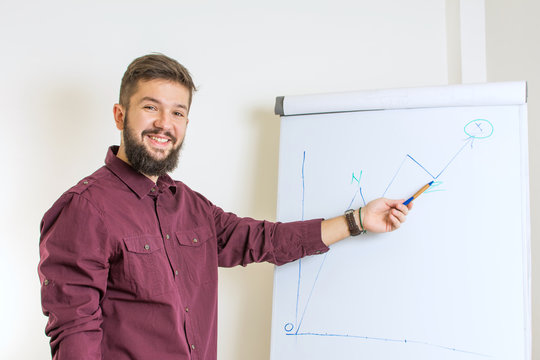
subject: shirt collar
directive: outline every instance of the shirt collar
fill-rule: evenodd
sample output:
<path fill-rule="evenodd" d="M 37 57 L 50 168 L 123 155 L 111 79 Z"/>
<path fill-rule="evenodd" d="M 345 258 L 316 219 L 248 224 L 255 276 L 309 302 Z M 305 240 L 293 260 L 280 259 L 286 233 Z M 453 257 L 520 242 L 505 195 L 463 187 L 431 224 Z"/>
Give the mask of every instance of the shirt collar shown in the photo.
<path fill-rule="evenodd" d="M 166 174 L 159 177 L 156 184 L 146 176 L 137 171 L 128 164 L 116 156 L 119 146 L 109 146 L 105 160 L 106 167 L 111 171 L 134 192 L 135 192 L 140 199 L 151 193 L 153 189 L 163 191 L 168 188 L 174 194 L 176 191 L 176 184 L 170 176 Z"/>

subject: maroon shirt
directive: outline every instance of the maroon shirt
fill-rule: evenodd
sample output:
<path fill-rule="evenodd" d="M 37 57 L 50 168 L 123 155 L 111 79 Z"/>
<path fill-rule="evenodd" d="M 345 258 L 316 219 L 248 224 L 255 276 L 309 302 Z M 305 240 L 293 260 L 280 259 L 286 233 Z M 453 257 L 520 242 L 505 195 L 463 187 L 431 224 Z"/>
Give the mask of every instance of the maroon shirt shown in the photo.
<path fill-rule="evenodd" d="M 169 176 L 161 176 L 156 184 L 116 157 L 117 147 L 110 147 L 104 166 L 62 195 L 44 216 L 41 225 L 39 277 L 42 285 L 41 291 L 43 312 L 49 317 L 45 332 L 51 337 L 51 348 L 54 359 L 108 359 L 112 360 L 135 359 L 201 359 L 217 359 L 217 268 L 266 261 L 279 265 L 307 255 L 324 252 L 329 249 L 322 243 L 320 220 L 290 223 L 273 223 L 238 217 L 217 207 L 182 183 L 173 181 Z"/>

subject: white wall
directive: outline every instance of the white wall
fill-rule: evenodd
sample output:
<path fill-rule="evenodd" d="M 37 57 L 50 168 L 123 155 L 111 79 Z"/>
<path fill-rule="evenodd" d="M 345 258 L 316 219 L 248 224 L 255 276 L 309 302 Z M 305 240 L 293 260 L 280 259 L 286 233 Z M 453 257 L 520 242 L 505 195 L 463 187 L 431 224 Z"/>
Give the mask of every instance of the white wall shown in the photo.
<path fill-rule="evenodd" d="M 42 334 L 46 319 L 41 313 L 37 275 L 39 224 L 42 214 L 63 191 L 102 164 L 107 146 L 118 142 L 119 136 L 113 124 L 112 104 L 116 102 L 120 79 L 126 67 L 133 58 L 154 51 L 163 52 L 177 59 L 190 69 L 201 90 L 195 95 L 187 138 L 179 168 L 173 175 L 224 208 L 242 215 L 271 219 L 275 217 L 279 120 L 273 113 L 274 97 L 280 95 L 395 87 L 446 84 L 448 80 L 448 58 L 456 59 L 446 52 L 445 0 L 366 0 L 346 1 L 278 0 L 263 2 L 244 0 L 214 1 L 35 1 L 0 4 L 0 100 L 3 135 L 0 147 L 3 167 L 0 236 L 3 251 L 0 263 L 0 311 L 2 322 L 0 341 L 3 359 L 49 359 L 48 339 Z M 251 265 L 247 268 L 220 270 L 219 359 L 268 359 L 271 310 L 272 265 Z"/>
<path fill-rule="evenodd" d="M 540 48 L 538 43 L 540 31 L 540 25 L 538 18 L 540 11 L 540 3 L 535 0 L 488 0 L 486 4 L 486 19 L 487 69 L 488 81 L 528 80 L 529 140 L 530 191 L 532 234 L 532 285 L 533 317 L 533 360 L 540 360 L 540 217 L 540 124 L 538 120 L 540 115 Z"/>

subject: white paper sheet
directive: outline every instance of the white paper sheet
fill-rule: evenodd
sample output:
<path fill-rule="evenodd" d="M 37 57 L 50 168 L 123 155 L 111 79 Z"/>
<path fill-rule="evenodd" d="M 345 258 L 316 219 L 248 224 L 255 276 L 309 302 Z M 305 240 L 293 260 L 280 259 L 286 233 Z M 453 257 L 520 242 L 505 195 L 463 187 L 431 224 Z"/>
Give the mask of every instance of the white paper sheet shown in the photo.
<path fill-rule="evenodd" d="M 526 109 L 523 83 L 506 83 L 478 86 L 440 88 L 437 94 L 427 89 L 398 89 L 398 93 L 407 93 L 407 102 L 399 94 L 396 101 L 388 90 L 382 99 L 370 98 L 371 104 L 420 104 L 428 94 L 457 106 L 417 108 L 290 116 L 282 118 L 279 179 L 278 220 L 285 221 L 334 216 L 378 197 L 407 198 L 429 181 L 435 181 L 434 186 L 418 198 L 407 221 L 400 230 L 387 234 L 373 234 L 347 239 L 333 246 L 328 254 L 310 257 L 275 269 L 272 335 L 272 359 L 503 359 L 529 359 L 530 331 L 528 180 L 526 156 Z M 456 105 L 470 94 L 488 100 L 488 106 Z M 311 107 L 340 101 L 333 94 L 330 101 L 320 96 Z M 493 104 L 493 99 L 505 97 L 505 104 Z M 344 102 L 350 100 L 356 94 L 344 94 Z M 440 95 L 449 91 L 453 94 L 450 98 Z M 502 89 L 503 96 L 493 89 Z"/>

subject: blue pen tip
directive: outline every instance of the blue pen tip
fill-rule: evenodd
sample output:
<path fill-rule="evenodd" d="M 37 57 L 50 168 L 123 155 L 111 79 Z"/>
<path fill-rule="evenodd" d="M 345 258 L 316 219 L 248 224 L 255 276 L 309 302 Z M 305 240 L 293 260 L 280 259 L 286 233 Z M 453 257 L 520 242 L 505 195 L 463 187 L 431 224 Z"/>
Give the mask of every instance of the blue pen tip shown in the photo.
<path fill-rule="evenodd" d="M 431 185 L 430 186 L 432 185 L 434 181 L 432 181 L 427 185 Z"/>

